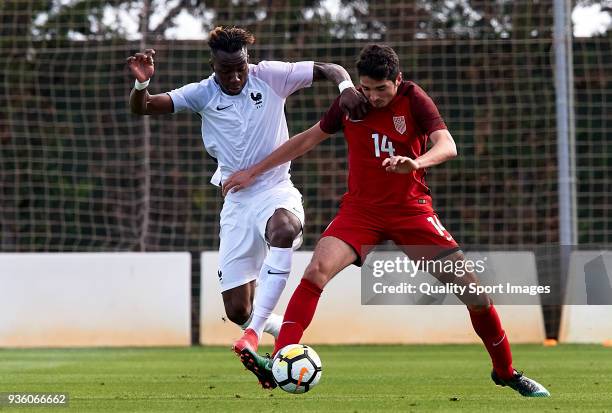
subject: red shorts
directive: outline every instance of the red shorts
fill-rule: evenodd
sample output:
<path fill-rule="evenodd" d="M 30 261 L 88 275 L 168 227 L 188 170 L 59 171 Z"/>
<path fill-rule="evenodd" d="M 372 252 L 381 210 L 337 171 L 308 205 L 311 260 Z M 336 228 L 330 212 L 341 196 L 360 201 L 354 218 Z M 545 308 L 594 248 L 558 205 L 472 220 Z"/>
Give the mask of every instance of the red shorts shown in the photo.
<path fill-rule="evenodd" d="M 414 259 L 432 259 L 441 258 L 455 251 L 459 250 L 459 246 L 450 234 L 443 226 L 434 210 L 416 211 L 416 216 L 383 208 L 375 208 L 343 204 L 335 217 L 320 237 L 332 236 L 344 241 L 354 249 L 358 256 L 355 265 L 361 265 L 372 248 L 390 239 L 409 256 Z"/>

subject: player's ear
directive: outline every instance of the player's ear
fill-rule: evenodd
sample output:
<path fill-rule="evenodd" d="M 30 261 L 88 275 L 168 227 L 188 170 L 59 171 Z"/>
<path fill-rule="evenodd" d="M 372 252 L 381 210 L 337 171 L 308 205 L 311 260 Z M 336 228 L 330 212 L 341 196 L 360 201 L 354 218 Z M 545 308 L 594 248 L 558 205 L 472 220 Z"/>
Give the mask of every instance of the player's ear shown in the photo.
<path fill-rule="evenodd" d="M 402 80 L 402 72 L 399 72 L 396 79 L 396 86 L 400 86 L 398 85 L 401 84 Z"/>

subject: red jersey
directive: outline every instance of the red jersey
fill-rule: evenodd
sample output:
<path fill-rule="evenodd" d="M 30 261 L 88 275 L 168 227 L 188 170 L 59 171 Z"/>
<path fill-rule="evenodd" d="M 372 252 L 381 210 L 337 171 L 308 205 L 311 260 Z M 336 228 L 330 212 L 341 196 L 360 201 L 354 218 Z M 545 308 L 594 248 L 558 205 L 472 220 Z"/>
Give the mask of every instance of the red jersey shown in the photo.
<path fill-rule="evenodd" d="M 398 88 L 397 94 L 385 108 L 374 108 L 361 120 L 351 121 L 339 107 L 339 96 L 320 120 L 320 127 L 325 133 L 334 134 L 343 128 L 348 147 L 348 162 L 349 168 L 348 191 L 343 198 L 343 203 L 353 203 L 364 206 L 402 208 L 407 207 L 417 213 L 432 210 L 430 192 L 425 182 L 425 170 L 421 169 L 408 174 L 387 172 L 382 165 L 384 159 L 394 155 L 405 156 L 415 159 L 426 152 L 428 136 L 436 130 L 447 128 L 432 99 L 415 82 L 403 81 Z"/>

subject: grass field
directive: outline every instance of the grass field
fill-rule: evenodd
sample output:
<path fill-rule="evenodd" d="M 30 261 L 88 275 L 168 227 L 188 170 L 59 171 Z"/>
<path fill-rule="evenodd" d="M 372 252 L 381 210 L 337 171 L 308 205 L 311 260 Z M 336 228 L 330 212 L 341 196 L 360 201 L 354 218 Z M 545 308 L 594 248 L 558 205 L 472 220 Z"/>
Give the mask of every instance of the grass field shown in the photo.
<path fill-rule="evenodd" d="M 0 392 L 67 392 L 70 396 L 69 408 L 54 408 L 0 407 L 0 411 L 157 412 L 220 412 L 243 411 L 252 413 L 267 411 L 313 412 L 326 411 L 341 412 L 404 411 L 522 411 L 610 411 L 612 407 L 612 347 L 566 345 L 550 348 L 527 345 L 514 346 L 515 366 L 545 385 L 553 396 L 548 399 L 525 399 L 508 389 L 494 386 L 489 377 L 489 360 L 482 347 L 474 345 L 441 345 L 437 346 L 315 346 L 323 361 L 323 378 L 318 387 L 305 395 L 291 395 L 280 390 L 266 391 L 260 389 L 252 375 L 243 368 L 227 348 L 208 347 L 149 349 L 0 350 Z"/>

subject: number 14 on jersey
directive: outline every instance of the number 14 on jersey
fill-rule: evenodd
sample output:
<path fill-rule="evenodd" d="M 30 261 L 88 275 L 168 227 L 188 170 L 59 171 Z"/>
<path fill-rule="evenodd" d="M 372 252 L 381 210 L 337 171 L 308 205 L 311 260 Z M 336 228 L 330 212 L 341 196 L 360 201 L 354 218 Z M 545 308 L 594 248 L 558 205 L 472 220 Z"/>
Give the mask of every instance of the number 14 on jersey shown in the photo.
<path fill-rule="evenodd" d="M 379 134 L 376 133 L 371 135 L 374 142 L 374 146 L 375 156 L 380 159 L 381 153 L 384 152 L 388 153 L 390 157 L 394 156 L 394 150 L 392 141 L 388 139 L 387 135 L 382 135 L 382 140 Z"/>

